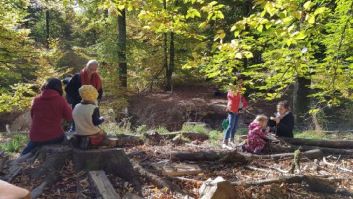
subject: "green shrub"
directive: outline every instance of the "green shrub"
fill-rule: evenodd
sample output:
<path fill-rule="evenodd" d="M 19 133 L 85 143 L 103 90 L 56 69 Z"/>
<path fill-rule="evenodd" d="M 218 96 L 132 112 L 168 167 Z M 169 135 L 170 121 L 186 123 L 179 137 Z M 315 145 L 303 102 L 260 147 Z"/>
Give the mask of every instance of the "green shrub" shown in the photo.
<path fill-rule="evenodd" d="M 182 127 L 181 131 L 186 132 L 192 132 L 197 133 L 208 134 L 210 131 L 207 127 L 201 124 L 184 124 Z"/>
<path fill-rule="evenodd" d="M 0 150 L 9 153 L 16 153 L 20 151 L 25 145 L 28 141 L 28 136 L 25 134 L 16 134 L 12 136 L 11 136 L 8 141 L 1 143 L 0 144 Z"/>
<path fill-rule="evenodd" d="M 163 134 L 170 133 L 170 132 L 166 127 L 160 126 L 159 127 L 155 129 L 159 134 Z"/>
<path fill-rule="evenodd" d="M 221 131 L 215 130 L 213 130 L 209 132 L 209 139 L 211 143 L 212 144 L 216 145 L 217 144 L 223 139 L 223 133 Z"/>

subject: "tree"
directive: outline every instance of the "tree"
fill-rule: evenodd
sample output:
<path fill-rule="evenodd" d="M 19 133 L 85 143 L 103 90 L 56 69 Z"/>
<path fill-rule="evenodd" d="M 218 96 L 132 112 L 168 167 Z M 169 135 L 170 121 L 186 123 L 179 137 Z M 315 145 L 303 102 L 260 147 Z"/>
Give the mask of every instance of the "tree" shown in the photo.
<path fill-rule="evenodd" d="M 118 17 L 118 47 L 119 67 L 119 77 L 121 82 L 121 86 L 125 88 L 127 88 L 127 70 L 126 51 L 126 10 L 125 8 L 121 10 L 120 9 L 120 13 Z"/>

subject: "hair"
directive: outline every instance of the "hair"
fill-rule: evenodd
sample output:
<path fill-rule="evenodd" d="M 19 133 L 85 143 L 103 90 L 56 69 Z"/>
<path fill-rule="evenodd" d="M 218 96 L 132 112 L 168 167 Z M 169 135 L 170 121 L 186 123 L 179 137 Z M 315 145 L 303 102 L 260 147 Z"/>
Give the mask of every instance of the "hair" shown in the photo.
<path fill-rule="evenodd" d="M 97 65 L 98 66 L 99 65 L 98 61 L 94 60 L 89 60 L 87 63 L 85 68 L 88 69 L 92 66 L 90 65 Z"/>
<path fill-rule="evenodd" d="M 60 80 L 56 78 L 49 78 L 49 80 L 48 78 L 44 84 L 41 89 L 42 91 L 47 89 L 51 89 L 57 91 L 61 96 L 63 95 L 63 91 L 62 84 Z"/>
<path fill-rule="evenodd" d="M 286 100 L 282 101 L 281 100 L 278 104 L 278 106 L 283 106 L 285 109 L 290 110 L 290 105 L 288 101 Z"/>
<path fill-rule="evenodd" d="M 87 101 L 94 102 L 97 100 L 99 94 L 98 93 L 96 89 L 96 88 L 91 85 L 84 85 L 79 88 L 79 93 L 83 101 Z"/>
<path fill-rule="evenodd" d="M 257 115 L 255 119 L 255 121 L 260 122 L 268 121 L 268 117 L 266 115 L 260 114 L 262 115 Z"/>

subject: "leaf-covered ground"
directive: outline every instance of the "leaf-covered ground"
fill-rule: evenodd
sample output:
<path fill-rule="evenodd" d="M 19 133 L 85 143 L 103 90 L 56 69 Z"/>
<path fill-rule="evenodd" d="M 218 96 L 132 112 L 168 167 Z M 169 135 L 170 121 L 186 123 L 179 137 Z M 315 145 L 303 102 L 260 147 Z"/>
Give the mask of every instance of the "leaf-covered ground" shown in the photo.
<path fill-rule="evenodd" d="M 226 164 L 218 162 L 188 162 L 188 164 L 197 164 L 203 171 L 195 175 L 183 176 L 181 178 L 171 177 L 167 178 L 182 188 L 190 196 L 196 198 L 200 197 L 198 191 L 202 182 L 210 178 L 221 176 L 232 182 L 267 179 L 291 174 L 285 173 L 289 170 L 292 159 L 287 159 L 276 160 L 255 160 L 245 165 L 233 164 Z M 209 149 L 218 150 L 223 150 L 216 146 L 211 144 L 207 141 L 199 144 L 191 144 L 175 145 L 168 141 L 157 145 L 143 145 L 124 149 L 131 160 L 138 163 L 145 168 L 163 178 L 164 177 L 155 165 L 160 165 L 167 164 L 171 162 L 170 156 L 171 152 L 180 151 L 196 151 Z M 342 179 L 336 182 L 338 187 L 353 192 L 353 171 L 353 159 L 341 156 L 328 156 L 321 160 L 311 160 L 304 158 L 301 159 L 301 170 L 296 174 L 308 175 L 329 176 Z M 351 198 L 340 194 L 331 194 L 319 193 L 310 191 L 305 183 L 297 184 L 299 183 L 291 184 L 283 183 L 281 184 L 275 184 L 245 187 L 241 186 L 233 186 L 238 195 L 233 198 Z M 44 193 L 40 198 L 95 198 L 91 190 L 88 178 L 85 172 L 76 173 L 72 162 L 68 161 L 61 173 L 62 179 L 53 186 L 46 189 Z M 182 195 L 170 191 L 166 188 L 158 188 L 153 183 L 143 176 L 139 176 L 139 180 L 143 184 L 142 191 L 144 198 L 182 198 Z M 30 171 L 39 167 L 41 162 L 37 161 L 32 165 L 27 165 L 25 170 L 18 176 L 14 179 L 13 183 L 26 188 L 31 189 L 39 185 L 41 181 L 32 181 L 30 177 Z M 116 191 L 122 195 L 128 192 L 134 191 L 132 186 L 117 176 L 108 176 Z"/>

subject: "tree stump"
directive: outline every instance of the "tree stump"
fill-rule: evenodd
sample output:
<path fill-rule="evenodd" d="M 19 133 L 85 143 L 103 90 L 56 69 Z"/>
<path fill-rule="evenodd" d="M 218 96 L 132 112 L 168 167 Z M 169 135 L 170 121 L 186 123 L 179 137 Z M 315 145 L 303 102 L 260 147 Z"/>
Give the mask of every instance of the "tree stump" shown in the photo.
<path fill-rule="evenodd" d="M 108 148 L 106 149 L 83 150 L 77 149 L 73 149 L 73 160 L 76 170 L 86 170 L 90 171 L 95 170 L 102 170 L 110 174 L 118 175 L 120 177 L 130 182 L 135 185 L 137 185 L 136 176 L 131 163 L 127 157 L 123 149 L 119 148 Z"/>

